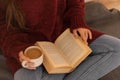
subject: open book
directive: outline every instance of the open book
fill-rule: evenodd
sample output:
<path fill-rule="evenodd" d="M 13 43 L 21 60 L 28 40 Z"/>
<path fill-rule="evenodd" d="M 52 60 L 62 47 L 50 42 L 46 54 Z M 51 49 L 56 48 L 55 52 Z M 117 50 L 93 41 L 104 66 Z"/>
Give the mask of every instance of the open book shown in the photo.
<path fill-rule="evenodd" d="M 84 43 L 80 37 L 76 39 L 72 34 L 69 29 L 67 29 L 56 39 L 55 43 L 44 41 L 38 41 L 34 44 L 40 47 L 41 48 L 44 55 L 44 57 L 43 64 L 46 69 L 48 73 L 52 74 L 57 73 L 68 73 L 74 70 L 91 52 L 91 49 Z"/>

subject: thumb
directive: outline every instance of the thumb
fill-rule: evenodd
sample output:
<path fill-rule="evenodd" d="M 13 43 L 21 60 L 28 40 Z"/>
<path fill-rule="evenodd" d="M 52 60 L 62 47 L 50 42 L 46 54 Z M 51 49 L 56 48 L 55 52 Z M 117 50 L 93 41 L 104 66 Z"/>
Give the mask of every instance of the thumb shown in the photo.
<path fill-rule="evenodd" d="M 23 51 L 20 51 L 19 54 L 19 58 L 20 62 L 24 61 L 28 61 L 29 63 L 30 59 L 24 55 Z"/>
<path fill-rule="evenodd" d="M 81 36 L 82 39 L 84 43 L 88 45 L 87 38 L 85 36 Z"/>

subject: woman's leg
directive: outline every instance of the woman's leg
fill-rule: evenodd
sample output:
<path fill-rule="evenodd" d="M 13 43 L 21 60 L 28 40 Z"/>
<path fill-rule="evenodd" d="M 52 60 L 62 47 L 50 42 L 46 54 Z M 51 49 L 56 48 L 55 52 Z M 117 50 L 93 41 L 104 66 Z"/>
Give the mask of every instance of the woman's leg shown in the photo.
<path fill-rule="evenodd" d="M 30 70 L 22 68 L 17 71 L 14 76 L 14 80 L 34 80 L 32 79 L 36 80 L 40 80 L 42 77 L 43 72 L 42 69 L 43 71 L 42 67 L 39 67 L 35 70 Z"/>
<path fill-rule="evenodd" d="M 14 80 L 63 80 L 64 76 L 64 74 L 51 74 L 51 75 L 47 73 L 43 67 L 41 67 L 43 66 L 39 67 L 35 70 L 30 70 L 22 68 L 17 71 L 14 76 Z"/>
<path fill-rule="evenodd" d="M 104 35 L 100 37 L 93 42 L 90 46 L 93 51 L 91 55 L 89 56 L 88 57 L 85 61 L 78 66 L 74 71 L 69 74 L 65 76 L 64 80 L 97 80 L 105 75 L 111 71 L 116 68 L 120 65 L 120 39 L 115 38 L 107 35 Z"/>

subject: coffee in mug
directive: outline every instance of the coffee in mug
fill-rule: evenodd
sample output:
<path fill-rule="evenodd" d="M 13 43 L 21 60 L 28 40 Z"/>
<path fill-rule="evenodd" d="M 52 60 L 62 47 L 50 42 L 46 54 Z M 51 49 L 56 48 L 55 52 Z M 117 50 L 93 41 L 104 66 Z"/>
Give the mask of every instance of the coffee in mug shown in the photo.
<path fill-rule="evenodd" d="M 40 47 L 36 46 L 31 46 L 27 48 L 26 48 L 24 52 L 24 55 L 29 58 L 30 58 L 30 61 L 33 62 L 34 62 L 35 66 L 36 67 L 40 66 L 43 62 L 43 55 L 41 50 Z M 26 65 L 27 61 L 23 61 L 22 64 L 23 67 L 25 68 L 29 67 Z"/>
<path fill-rule="evenodd" d="M 25 56 L 30 58 L 31 59 L 35 59 L 41 56 L 42 54 L 43 53 L 39 50 L 41 49 L 35 48 L 34 47 L 30 49 L 25 52 Z"/>

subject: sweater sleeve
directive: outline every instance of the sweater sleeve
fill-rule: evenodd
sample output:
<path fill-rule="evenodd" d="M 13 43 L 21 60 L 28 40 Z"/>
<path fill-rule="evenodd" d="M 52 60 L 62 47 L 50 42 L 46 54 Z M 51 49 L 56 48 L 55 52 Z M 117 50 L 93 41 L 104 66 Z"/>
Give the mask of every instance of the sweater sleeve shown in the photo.
<path fill-rule="evenodd" d="M 9 58 L 15 60 L 19 63 L 19 58 L 18 53 L 23 50 L 27 47 L 31 45 L 32 45 L 34 44 L 29 42 L 28 34 L 27 34 L 23 32 L 19 32 L 11 30 L 11 32 L 7 31 L 6 35 L 5 36 L 4 41 L 2 41 L 3 45 L 2 46 L 3 53 L 6 58 Z"/>
<path fill-rule="evenodd" d="M 4 40 L 2 42 L 2 49 L 4 56 L 8 59 L 12 59 L 16 61 L 16 62 L 20 64 L 18 53 L 21 51 L 22 51 L 26 50 L 24 49 L 30 46 L 34 45 L 35 42 L 39 40 L 40 41 L 41 40 L 45 40 L 45 39 L 42 34 L 39 34 L 39 36 L 40 38 L 38 39 L 35 38 L 38 37 L 38 36 L 34 35 L 35 36 L 30 35 L 33 34 L 29 32 L 19 31 L 12 29 L 9 28 L 7 31 L 5 37 L 4 35 Z"/>
<path fill-rule="evenodd" d="M 88 26 L 85 21 L 85 16 L 84 18 L 85 14 L 85 10 L 84 12 L 85 6 L 84 0 L 67 0 L 67 10 L 64 17 L 65 21 L 67 21 L 67 23 L 71 23 L 69 25 L 72 30 L 76 28 L 82 27 L 83 28 L 88 28 Z"/>
<path fill-rule="evenodd" d="M 7 59 L 13 59 L 15 62 L 20 63 L 19 60 L 19 59 L 18 55 L 19 51 L 23 50 L 27 47 L 34 44 L 34 41 L 30 42 L 30 36 L 28 35 L 29 34 L 22 31 L 14 29 L 13 28 L 11 25 L 8 29 L 6 22 L 5 15 L 6 17 L 5 13 L 6 13 L 4 8 L 3 5 L 2 6 L 0 1 L 0 49 L 2 50 L 3 54 L 6 58 Z"/>
<path fill-rule="evenodd" d="M 6 58 L 6 59 L 10 60 L 8 59 L 13 59 L 15 61 L 20 64 L 19 60 L 19 56 L 18 55 L 19 51 L 23 50 L 29 46 L 34 45 L 34 44 L 36 40 L 37 39 L 32 38 L 34 37 L 32 35 L 31 37 L 32 31 L 22 31 L 14 29 L 10 26 L 11 27 L 7 28 L 5 17 L 5 12 L 4 12 L 2 7 L 1 6 L 0 4 L 0 47 L 2 50 L 3 54 Z M 43 40 L 44 37 L 41 37 L 44 35 L 40 34 L 39 35 L 40 39 L 38 40 Z"/>
<path fill-rule="evenodd" d="M 0 2 L 0 49 L 2 49 L 3 55 L 7 58 L 12 58 L 13 60 L 13 58 L 17 60 L 18 62 L 18 56 L 16 51 L 18 50 L 21 48 L 18 49 L 16 46 L 19 44 L 21 43 L 17 43 L 17 45 L 15 46 L 17 39 L 15 37 L 14 39 L 12 38 L 16 36 L 15 35 L 17 36 L 17 34 L 16 34 L 11 35 L 11 38 L 9 33 L 9 36 L 8 34 L 7 27 L 5 17 L 6 16 L 5 13 L 6 13 L 4 8 L 6 7 Z M 16 39 L 16 41 L 14 40 Z M 19 38 L 19 35 L 18 36 Z"/>

